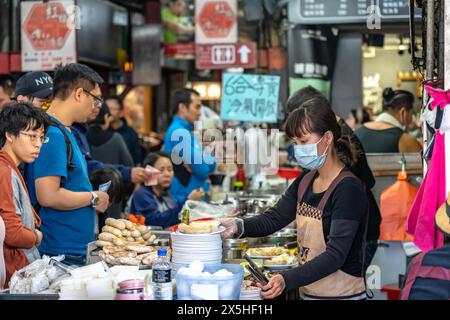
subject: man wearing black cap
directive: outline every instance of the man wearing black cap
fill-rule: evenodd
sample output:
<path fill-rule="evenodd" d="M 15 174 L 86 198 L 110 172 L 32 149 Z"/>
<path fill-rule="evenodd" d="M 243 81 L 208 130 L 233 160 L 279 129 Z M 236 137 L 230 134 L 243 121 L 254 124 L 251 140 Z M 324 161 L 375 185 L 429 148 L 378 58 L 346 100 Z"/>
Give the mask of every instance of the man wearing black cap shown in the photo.
<path fill-rule="evenodd" d="M 34 106 L 45 109 L 49 107 L 51 98 L 53 93 L 53 81 L 51 76 L 45 72 L 40 71 L 36 71 L 27 73 L 17 80 L 15 88 L 15 92 L 17 101 L 28 102 L 32 103 Z"/>

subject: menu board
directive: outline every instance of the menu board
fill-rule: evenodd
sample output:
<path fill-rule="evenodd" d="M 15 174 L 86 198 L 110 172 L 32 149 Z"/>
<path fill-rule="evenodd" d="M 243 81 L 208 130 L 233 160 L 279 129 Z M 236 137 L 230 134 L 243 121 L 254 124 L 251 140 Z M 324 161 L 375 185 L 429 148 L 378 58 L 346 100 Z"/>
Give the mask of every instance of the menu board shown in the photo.
<path fill-rule="evenodd" d="M 381 21 L 409 21 L 409 0 L 335 0 L 331 1 L 327 0 L 295 0 L 290 2 L 289 9 L 289 21 L 301 24 L 311 24 L 326 23 L 330 24 L 341 23 L 366 23 L 372 11 L 368 9 L 372 6 L 376 6 L 376 13 L 380 15 Z M 415 7 L 415 14 L 416 18 L 421 18 L 421 10 Z"/>
<path fill-rule="evenodd" d="M 249 74 L 223 74 L 222 79 L 221 119 L 224 120 L 277 123 L 277 117 L 279 100 L 280 80 L 280 76 Z"/>

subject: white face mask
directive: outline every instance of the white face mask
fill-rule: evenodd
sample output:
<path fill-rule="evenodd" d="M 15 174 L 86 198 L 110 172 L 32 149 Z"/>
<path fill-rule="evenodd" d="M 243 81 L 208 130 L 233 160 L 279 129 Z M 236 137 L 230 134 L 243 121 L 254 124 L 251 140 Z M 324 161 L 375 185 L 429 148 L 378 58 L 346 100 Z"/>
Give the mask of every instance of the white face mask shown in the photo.
<path fill-rule="evenodd" d="M 319 169 L 323 166 L 325 161 L 328 154 L 328 144 L 323 154 L 319 156 L 317 149 L 317 145 L 323 140 L 324 136 L 316 143 L 303 145 L 294 145 L 294 151 L 295 157 L 300 166 L 305 169 L 311 170 L 315 170 Z"/>

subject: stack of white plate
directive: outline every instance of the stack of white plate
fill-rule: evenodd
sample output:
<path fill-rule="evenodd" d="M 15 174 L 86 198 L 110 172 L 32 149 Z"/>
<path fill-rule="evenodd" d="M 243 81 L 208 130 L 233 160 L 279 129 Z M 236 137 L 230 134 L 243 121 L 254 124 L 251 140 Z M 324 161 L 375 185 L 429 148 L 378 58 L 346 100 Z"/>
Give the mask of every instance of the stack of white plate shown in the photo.
<path fill-rule="evenodd" d="M 261 293 L 261 289 L 256 287 L 251 287 L 247 289 L 241 289 L 240 296 L 240 300 L 262 300 Z"/>
<path fill-rule="evenodd" d="M 177 232 L 171 233 L 172 249 L 172 269 L 175 275 L 178 269 L 182 267 L 187 267 L 192 261 L 202 261 L 205 265 L 220 264 L 222 259 L 222 241 L 219 233 L 209 234 L 185 234 Z"/>

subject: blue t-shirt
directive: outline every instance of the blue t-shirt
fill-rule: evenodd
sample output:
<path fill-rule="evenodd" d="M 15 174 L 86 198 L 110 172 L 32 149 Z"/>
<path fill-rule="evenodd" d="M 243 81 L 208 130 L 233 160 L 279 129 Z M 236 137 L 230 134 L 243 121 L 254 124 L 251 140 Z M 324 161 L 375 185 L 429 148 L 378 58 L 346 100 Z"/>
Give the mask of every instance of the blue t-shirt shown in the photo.
<path fill-rule="evenodd" d="M 63 133 L 56 127 L 50 125 L 47 135 L 50 139 L 48 143 L 44 144 L 41 149 L 40 154 L 34 163 L 28 166 L 27 171 L 27 185 L 31 187 L 29 192 L 34 204 L 36 201 L 36 197 L 34 181 L 39 178 L 51 176 L 61 176 L 61 187 L 74 192 L 88 192 L 92 191 L 92 186 L 89 180 L 87 167 L 85 159 L 80 150 L 72 133 L 63 127 L 71 142 L 73 153 L 72 162 L 75 166 L 75 170 L 67 170 L 67 152 L 65 140 Z M 43 234 L 43 239 L 39 249 L 41 252 L 53 254 L 86 254 L 86 247 L 89 242 L 94 241 L 95 215 L 95 210 L 90 205 L 79 209 L 67 211 L 62 211 L 44 207 L 40 209 L 39 215 L 42 221 L 42 225 L 40 229 Z M 51 119 L 58 122 L 55 118 Z"/>
<path fill-rule="evenodd" d="M 192 170 L 189 182 L 185 187 L 175 175 L 170 190 L 171 195 L 174 201 L 179 202 L 183 202 L 194 189 L 201 188 L 208 193 L 210 184 L 207 181 L 209 175 L 215 171 L 216 165 L 216 161 L 209 151 L 203 147 L 192 131 L 194 127 L 185 120 L 176 115 L 173 120 L 166 133 L 163 150 L 174 162 L 174 158 L 181 157 L 184 163 L 189 164 Z"/>

